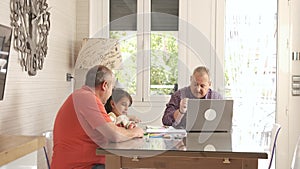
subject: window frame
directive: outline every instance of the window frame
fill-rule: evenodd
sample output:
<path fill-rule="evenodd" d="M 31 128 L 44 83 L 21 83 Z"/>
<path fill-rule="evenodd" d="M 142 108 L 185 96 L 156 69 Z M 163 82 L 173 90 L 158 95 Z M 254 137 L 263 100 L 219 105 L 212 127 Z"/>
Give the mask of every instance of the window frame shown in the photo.
<path fill-rule="evenodd" d="M 222 71 L 216 71 L 215 62 L 217 56 L 222 62 L 224 55 L 224 37 L 220 35 L 224 33 L 224 10 L 223 10 L 225 2 L 216 0 L 214 1 L 204 2 L 211 4 L 212 18 L 214 23 L 210 23 L 210 35 L 209 39 L 212 46 L 215 50 L 217 55 L 212 56 L 212 62 L 208 63 L 211 68 L 211 76 L 215 78 L 212 79 L 214 85 L 213 88 L 222 94 L 224 91 L 224 83 Z M 96 37 L 109 38 L 109 17 L 109 0 L 90 0 L 90 8 L 89 13 L 90 17 L 89 24 L 89 37 Z M 189 48 L 182 43 L 178 43 L 178 78 L 178 89 L 189 85 L 189 78 L 192 71 L 194 63 L 189 56 L 193 55 Z M 148 104 L 150 102 L 167 102 L 171 95 L 150 96 L 150 71 L 144 73 L 145 79 L 141 73 L 137 75 L 137 93 L 133 97 L 135 103 L 143 102 Z M 192 17 L 190 8 L 193 8 L 194 1 L 179 0 L 179 18 L 178 39 L 184 42 L 188 42 L 190 37 L 189 33 L 189 28 L 186 23 L 193 25 L 195 24 L 195 20 L 190 18 Z M 150 66 L 150 54 L 145 57 L 149 60 L 148 63 L 142 64 L 144 59 L 138 58 L 138 65 L 137 69 L 140 70 L 145 66 Z M 148 10 L 150 11 L 150 0 L 145 0 L 145 2 L 138 1 L 138 11 L 144 3 L 147 3 Z M 144 49 L 144 46 L 150 46 L 150 40 L 148 44 L 143 44 L 137 48 Z M 147 38 L 144 33 L 140 38 Z M 221 12 L 216 12 L 216 9 L 221 9 Z M 142 30 L 147 28 L 139 28 L 138 31 Z M 143 87 L 143 83 L 147 86 L 148 87 Z M 149 23 L 148 28 L 150 31 L 150 25 Z M 139 18 L 137 25 L 139 27 L 139 23 Z M 149 18 L 147 22 L 151 22 Z"/>
<path fill-rule="evenodd" d="M 150 95 L 151 90 L 150 79 L 150 70 L 151 62 L 150 64 L 151 56 L 150 49 L 151 47 L 150 36 L 149 32 L 151 32 L 151 15 L 146 15 L 152 11 L 151 10 L 151 0 L 137 0 L 137 34 L 140 36 L 137 36 L 137 72 L 143 72 L 141 73 L 137 73 L 136 90 L 136 95 L 132 95 L 134 102 L 141 102 L 164 101 L 168 101 L 170 97 L 169 95 Z M 103 28 L 99 33 L 96 26 L 90 27 L 90 32 L 95 32 L 90 34 L 96 34 L 101 37 L 109 38 L 109 25 L 109 20 L 110 0 L 103 0 L 100 2 L 96 0 L 91 0 L 91 8 L 92 6 L 91 12 L 91 16 L 94 16 L 91 23 L 96 22 L 96 24 L 94 24 Z M 96 10 L 95 6 L 102 6 L 102 13 L 99 14 L 99 12 L 96 13 L 92 12 Z M 99 17 L 104 19 L 97 19 L 99 20 L 94 19 Z M 182 0 L 179 0 L 179 3 L 181 3 Z M 178 34 L 180 34 L 179 31 L 178 29 Z M 141 15 L 145 13 L 145 15 Z"/>

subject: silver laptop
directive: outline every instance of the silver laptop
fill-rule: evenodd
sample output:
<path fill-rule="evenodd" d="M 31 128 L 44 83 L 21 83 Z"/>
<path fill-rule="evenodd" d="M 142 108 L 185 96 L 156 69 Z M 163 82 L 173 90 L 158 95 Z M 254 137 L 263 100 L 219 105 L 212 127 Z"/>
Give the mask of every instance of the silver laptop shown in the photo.
<path fill-rule="evenodd" d="M 227 100 L 205 99 L 189 99 L 188 101 L 188 105 L 186 117 L 186 128 L 187 132 L 231 132 L 232 127 L 233 105 L 233 100 Z"/>

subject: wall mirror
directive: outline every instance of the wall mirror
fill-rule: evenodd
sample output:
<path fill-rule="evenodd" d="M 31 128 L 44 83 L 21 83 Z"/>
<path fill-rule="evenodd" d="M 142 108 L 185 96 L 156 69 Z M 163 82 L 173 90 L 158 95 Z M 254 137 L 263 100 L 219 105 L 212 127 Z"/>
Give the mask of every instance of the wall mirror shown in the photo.
<path fill-rule="evenodd" d="M 5 87 L 5 84 L 7 72 L 9 58 L 11 41 L 12 30 L 11 28 L 0 24 L 0 100 L 3 100 Z"/>

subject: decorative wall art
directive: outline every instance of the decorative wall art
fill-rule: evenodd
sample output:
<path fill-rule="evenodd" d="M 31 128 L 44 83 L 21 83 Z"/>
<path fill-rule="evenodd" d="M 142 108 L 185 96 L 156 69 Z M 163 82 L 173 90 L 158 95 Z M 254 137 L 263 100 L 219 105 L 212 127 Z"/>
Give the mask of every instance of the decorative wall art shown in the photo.
<path fill-rule="evenodd" d="M 80 49 L 75 65 L 75 79 L 76 77 L 75 85 L 75 89 L 77 89 L 84 85 L 85 80 L 85 76 L 88 70 L 92 67 L 99 64 L 104 65 L 113 70 L 118 69 L 120 69 L 122 62 L 122 57 L 120 49 L 120 45 L 117 39 L 97 38 L 88 38 L 83 40 L 81 49 Z"/>
<path fill-rule="evenodd" d="M 75 69 L 89 69 L 94 66 L 99 64 L 104 65 L 111 69 L 116 69 L 120 67 L 122 60 L 119 43 L 117 39 L 95 38 L 90 38 L 88 39 L 84 39 L 82 43 L 82 47 L 79 52 L 78 57 L 75 64 Z"/>
<path fill-rule="evenodd" d="M 23 69 L 28 72 L 29 76 L 33 76 L 37 74 L 37 70 L 42 70 L 45 58 L 47 54 L 47 38 L 49 33 L 50 27 L 50 15 L 48 5 L 46 0 L 10 0 L 11 14 L 11 25 L 13 28 L 13 45 L 15 50 L 19 52 L 20 63 Z"/>

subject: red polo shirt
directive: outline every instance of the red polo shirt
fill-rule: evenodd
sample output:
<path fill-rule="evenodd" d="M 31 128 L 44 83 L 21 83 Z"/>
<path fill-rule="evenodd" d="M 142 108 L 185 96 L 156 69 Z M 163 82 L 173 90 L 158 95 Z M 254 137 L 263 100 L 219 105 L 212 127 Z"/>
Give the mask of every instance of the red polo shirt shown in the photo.
<path fill-rule="evenodd" d="M 93 90 L 87 86 L 83 86 L 82 88 L 77 90 L 68 97 L 58 112 L 55 121 L 53 133 L 54 140 L 53 155 L 51 165 L 51 169 L 69 169 L 73 168 L 80 169 L 91 169 L 94 164 L 105 164 L 105 156 L 96 156 L 96 148 L 107 141 L 105 137 L 101 133 L 96 130 L 96 128 L 109 122 L 111 122 L 111 120 L 107 114 L 103 104 L 96 96 Z"/>

